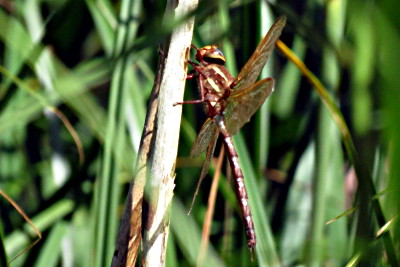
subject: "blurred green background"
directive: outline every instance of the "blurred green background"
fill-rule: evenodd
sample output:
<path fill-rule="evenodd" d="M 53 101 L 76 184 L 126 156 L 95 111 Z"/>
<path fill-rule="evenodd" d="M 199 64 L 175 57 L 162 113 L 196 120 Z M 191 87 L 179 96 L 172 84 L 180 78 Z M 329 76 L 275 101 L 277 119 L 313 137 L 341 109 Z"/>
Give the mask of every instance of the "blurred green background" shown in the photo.
<path fill-rule="evenodd" d="M 329 112 L 314 89 L 286 57 L 276 49 L 262 76 L 276 78 L 275 92 L 262 108 L 234 139 L 245 175 L 257 231 L 257 249 L 255 262 L 251 262 L 233 188 L 229 180 L 221 178 L 210 240 L 212 249 L 206 260 L 222 266 L 290 266 L 297 265 L 330 266 L 388 266 L 398 264 L 400 252 L 400 232 L 397 217 L 400 207 L 400 51 L 400 4 L 398 0 L 374 1 L 216 1 L 204 0 L 195 12 L 196 18 L 193 43 L 197 46 L 217 44 L 225 54 L 230 72 L 237 74 L 277 16 L 286 14 L 288 21 L 281 38 L 311 70 L 327 89 L 342 113 L 354 141 L 356 158 L 350 156 L 337 125 Z M 40 242 L 13 262 L 11 266 L 108 266 L 111 262 L 117 232 L 130 182 L 134 175 L 134 164 L 159 56 L 159 48 L 174 25 L 163 21 L 166 0 L 128 1 L 63 0 L 59 1 L 3 1 L 0 5 L 0 189 L 19 204 L 44 236 Z M 187 216 L 202 164 L 201 159 L 190 159 L 189 155 L 196 133 L 205 119 L 201 106 L 187 105 L 183 111 L 175 190 L 167 255 L 167 266 L 195 266 L 211 178 L 205 179 L 191 214 Z M 0 200 L 0 267 L 34 241 L 37 235 L 3 196 Z M 185 99 L 196 99 L 198 93 L 195 82 L 187 82 Z M 110 137 L 107 130 L 120 127 L 119 135 Z M 114 164 L 103 164 L 111 158 Z"/>

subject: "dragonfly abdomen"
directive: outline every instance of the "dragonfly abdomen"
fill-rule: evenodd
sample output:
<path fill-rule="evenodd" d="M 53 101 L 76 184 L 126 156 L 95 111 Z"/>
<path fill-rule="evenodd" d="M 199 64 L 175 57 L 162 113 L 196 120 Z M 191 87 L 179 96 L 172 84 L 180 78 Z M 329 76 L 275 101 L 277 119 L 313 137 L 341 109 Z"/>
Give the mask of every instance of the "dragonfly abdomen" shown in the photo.
<path fill-rule="evenodd" d="M 247 191 L 245 186 L 243 173 L 239 163 L 239 160 L 237 152 L 233 144 L 232 136 L 226 128 L 226 124 L 222 116 L 217 115 L 214 119 L 219 128 L 220 132 L 223 136 L 224 143 L 226 148 L 228 152 L 228 159 L 230 163 L 234 178 L 234 182 L 237 196 L 242 215 L 242 217 L 245 227 L 245 231 L 247 239 L 248 247 L 252 253 L 256 244 L 256 237 L 250 206 L 248 202 L 248 196 Z"/>

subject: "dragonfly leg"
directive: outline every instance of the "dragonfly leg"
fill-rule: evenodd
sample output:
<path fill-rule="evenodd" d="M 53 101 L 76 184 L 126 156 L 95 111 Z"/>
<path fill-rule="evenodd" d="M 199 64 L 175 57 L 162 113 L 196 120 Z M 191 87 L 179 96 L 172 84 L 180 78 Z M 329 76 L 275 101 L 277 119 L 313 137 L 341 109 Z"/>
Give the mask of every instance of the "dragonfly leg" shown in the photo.
<path fill-rule="evenodd" d="M 206 79 L 207 78 L 203 71 L 199 68 L 199 64 L 196 63 L 189 59 L 188 62 L 188 63 L 192 65 L 195 71 L 204 78 Z"/>
<path fill-rule="evenodd" d="M 204 90 L 203 87 L 202 83 L 199 80 L 199 83 L 201 99 L 197 100 L 184 101 L 180 102 L 175 102 L 173 105 L 173 106 L 185 104 L 195 104 L 204 103 L 205 101 L 203 91 Z"/>
<path fill-rule="evenodd" d="M 195 69 L 200 65 L 198 64 L 193 61 L 189 59 L 188 58 L 187 62 L 192 65 Z"/>
<path fill-rule="evenodd" d="M 181 102 L 176 102 L 172 105 L 175 106 L 185 104 L 194 104 L 203 103 L 206 101 L 200 99 L 200 100 L 183 101 Z"/>
<path fill-rule="evenodd" d="M 186 80 L 189 80 L 194 78 L 197 77 L 196 73 L 192 72 L 189 72 L 187 75 Z"/>
<path fill-rule="evenodd" d="M 206 102 L 206 100 L 205 100 L 203 92 L 204 90 L 201 82 L 199 82 L 200 92 L 200 94 L 202 99 L 196 100 L 184 101 L 180 102 L 176 102 L 172 105 L 175 106 L 185 104 L 197 104 Z"/>
<path fill-rule="evenodd" d="M 235 87 L 237 83 L 235 82 L 237 81 L 233 81 L 230 85 L 229 87 L 232 89 Z"/>
<path fill-rule="evenodd" d="M 193 77 L 197 76 L 198 80 L 199 87 L 200 91 L 201 99 L 197 100 L 186 101 L 180 102 L 175 102 L 173 105 L 173 106 L 185 104 L 197 104 L 206 102 L 205 98 L 203 97 L 205 96 L 203 84 L 200 80 L 200 79 L 199 75 L 191 74 L 193 75 L 188 75 L 189 79 L 193 78 Z M 189 64 L 191 62 L 194 64 L 195 70 L 196 71 L 201 74 L 201 70 L 196 70 L 197 64 L 189 60 Z"/>

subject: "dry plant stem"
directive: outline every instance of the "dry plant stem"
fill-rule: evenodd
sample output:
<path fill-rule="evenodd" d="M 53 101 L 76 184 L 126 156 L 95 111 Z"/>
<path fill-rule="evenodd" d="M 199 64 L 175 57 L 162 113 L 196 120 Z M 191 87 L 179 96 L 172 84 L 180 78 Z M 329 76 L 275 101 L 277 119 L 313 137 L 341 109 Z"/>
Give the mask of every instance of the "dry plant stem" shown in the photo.
<path fill-rule="evenodd" d="M 169 227 L 170 206 L 172 201 L 175 175 L 175 163 L 177 154 L 180 126 L 182 107 L 177 107 L 173 105 L 176 101 L 182 101 L 186 78 L 186 62 L 192 37 L 193 19 L 174 29 L 168 51 L 166 52 L 165 66 L 160 86 L 159 105 L 156 118 L 154 148 L 151 152 L 149 159 L 150 172 L 149 179 L 149 209 L 143 240 L 144 266 L 164 266 Z M 187 5 L 190 1 L 180 1 L 175 14 L 180 16 L 189 12 L 193 7 L 193 5 Z"/>
<path fill-rule="evenodd" d="M 41 240 L 42 236 L 41 232 L 38 229 L 29 218 L 25 213 L 19 206 L 19 205 L 12 200 L 9 196 L 0 189 L 0 195 L 2 195 L 17 211 L 33 229 L 36 234 L 38 237 L 35 241 L 26 248 L 20 252 L 9 261 L 7 265 L 8 266 L 10 265 L 12 261 L 13 261 L 21 255 L 29 250 L 33 247 Z"/>
<path fill-rule="evenodd" d="M 197 262 L 197 266 L 203 266 L 203 261 L 207 251 L 207 247 L 209 242 L 209 238 L 211 225 L 214 212 L 217 192 L 219 181 L 221 174 L 222 165 L 224 157 L 224 146 L 222 146 L 218 160 L 216 170 L 214 174 L 209 196 L 208 201 L 208 206 L 204 221 L 202 233 L 202 239 L 200 249 L 200 251 Z"/>
<path fill-rule="evenodd" d="M 136 166 L 136 175 L 132 181 L 130 187 L 125 205 L 124 213 L 122 219 L 116 242 L 116 248 L 113 257 L 111 267 L 134 266 L 136 262 L 139 246 L 141 242 L 142 222 L 142 207 L 145 183 L 146 181 L 147 166 L 148 156 L 150 152 L 151 142 L 153 138 L 154 126 L 155 119 L 158 106 L 158 98 L 157 98 L 160 86 L 161 72 L 158 72 L 156 76 L 148 109 L 147 111 L 146 120 L 140 144 Z M 159 69 L 162 69 L 162 65 L 163 57 L 160 57 L 159 65 Z"/>
<path fill-rule="evenodd" d="M 142 266 L 164 266 L 166 249 L 169 227 L 169 210 L 173 194 L 175 173 L 175 163 L 177 152 L 182 107 L 178 106 L 173 106 L 173 102 L 182 101 L 186 77 L 186 62 L 192 37 L 194 19 L 190 19 L 175 28 L 168 43 L 165 44 L 161 57 L 157 74 L 147 114 L 136 166 L 136 176 L 131 185 L 117 239 L 116 248 L 111 266 L 134 266 L 137 258 L 137 254 L 141 239 L 143 243 L 143 257 Z M 181 18 L 197 7 L 197 0 L 174 1 L 170 0 L 167 4 L 167 13 L 173 13 L 176 18 Z M 149 206 L 148 217 L 144 226 L 144 232 L 143 241 L 141 236 L 142 226 L 142 207 L 146 178 L 149 182 Z"/>

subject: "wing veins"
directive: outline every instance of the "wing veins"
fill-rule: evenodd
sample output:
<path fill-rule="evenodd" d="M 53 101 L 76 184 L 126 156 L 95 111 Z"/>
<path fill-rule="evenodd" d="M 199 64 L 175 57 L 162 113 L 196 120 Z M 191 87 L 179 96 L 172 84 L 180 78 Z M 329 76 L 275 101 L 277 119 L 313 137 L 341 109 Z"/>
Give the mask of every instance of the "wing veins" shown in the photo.
<path fill-rule="evenodd" d="M 231 106 L 230 112 L 227 112 L 227 127 L 229 131 L 232 135 L 236 134 L 242 126 L 250 120 L 250 119 L 265 101 L 268 96 L 273 92 L 274 82 L 273 78 L 267 78 L 257 82 L 250 86 L 239 91 L 236 91 L 230 96 L 232 101 Z"/>
<path fill-rule="evenodd" d="M 209 144 L 208 143 L 206 158 L 202 168 L 201 174 L 197 184 L 196 188 L 192 201 L 189 211 L 189 215 L 191 211 L 200 188 L 200 186 L 209 169 L 211 160 L 215 149 L 217 140 L 219 135 L 219 131 L 215 124 L 211 124 L 214 126 Z"/>
<path fill-rule="evenodd" d="M 286 16 L 282 16 L 277 19 L 261 42 L 260 43 L 253 54 L 241 70 L 237 77 L 235 81 L 235 86 L 232 90 L 239 90 L 249 85 L 254 83 L 259 76 L 264 66 L 268 60 L 275 46 L 276 41 L 278 40 L 284 27 L 286 22 Z"/>

